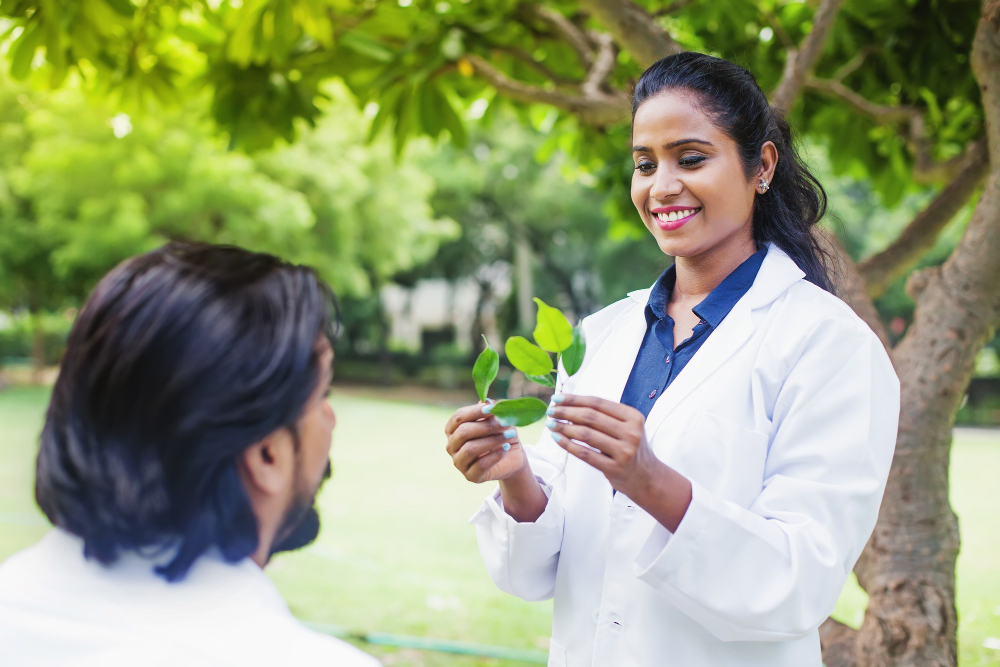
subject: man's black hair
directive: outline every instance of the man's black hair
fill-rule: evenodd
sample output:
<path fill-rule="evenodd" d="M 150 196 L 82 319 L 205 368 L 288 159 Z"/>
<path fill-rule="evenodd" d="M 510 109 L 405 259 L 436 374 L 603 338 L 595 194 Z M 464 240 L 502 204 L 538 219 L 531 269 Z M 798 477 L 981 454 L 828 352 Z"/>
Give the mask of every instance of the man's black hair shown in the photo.
<path fill-rule="evenodd" d="M 203 553 L 215 547 L 231 563 L 242 559 L 258 550 L 257 523 L 237 469 L 238 458 L 250 446 L 280 428 L 293 426 L 321 378 L 319 339 L 326 337 L 332 344 L 337 320 L 334 295 L 311 269 L 230 246 L 174 243 L 121 263 L 98 284 L 74 323 L 47 413 L 37 463 L 36 500 L 52 523 L 84 539 L 85 555 L 108 565 L 124 550 L 170 548 L 173 557 L 157 571 L 169 581 L 180 579 Z"/>

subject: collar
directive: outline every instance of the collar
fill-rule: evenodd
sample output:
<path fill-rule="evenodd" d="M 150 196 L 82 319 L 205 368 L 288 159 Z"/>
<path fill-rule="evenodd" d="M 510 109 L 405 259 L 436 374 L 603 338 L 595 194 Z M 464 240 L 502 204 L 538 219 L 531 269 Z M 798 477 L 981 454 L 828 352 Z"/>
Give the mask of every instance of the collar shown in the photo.
<path fill-rule="evenodd" d="M 767 250 L 752 286 L 745 296 L 748 306 L 753 309 L 768 305 L 795 283 L 805 277 L 804 273 L 786 253 L 773 243 L 767 243 Z M 638 303 L 647 303 L 652 292 L 656 285 L 652 287 L 628 293 L 628 297 Z"/>

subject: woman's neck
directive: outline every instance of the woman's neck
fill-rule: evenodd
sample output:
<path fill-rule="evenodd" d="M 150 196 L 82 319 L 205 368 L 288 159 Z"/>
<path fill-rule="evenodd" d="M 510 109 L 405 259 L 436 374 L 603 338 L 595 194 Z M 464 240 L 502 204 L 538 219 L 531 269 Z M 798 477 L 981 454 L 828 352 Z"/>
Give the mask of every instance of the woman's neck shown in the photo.
<path fill-rule="evenodd" d="M 750 237 L 734 243 L 721 243 L 710 249 L 695 256 L 675 258 L 676 272 L 676 281 L 670 301 L 687 301 L 700 302 L 739 266 L 757 251 L 754 241 Z"/>

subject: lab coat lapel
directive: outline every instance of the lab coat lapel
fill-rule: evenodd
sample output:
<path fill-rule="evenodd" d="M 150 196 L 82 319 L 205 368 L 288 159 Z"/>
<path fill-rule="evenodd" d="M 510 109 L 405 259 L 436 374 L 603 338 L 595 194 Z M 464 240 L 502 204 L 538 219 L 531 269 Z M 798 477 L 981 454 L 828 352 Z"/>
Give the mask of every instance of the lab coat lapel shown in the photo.
<path fill-rule="evenodd" d="M 752 287 L 739 301 L 655 403 L 646 420 L 645 427 L 647 439 L 652 444 L 655 432 L 665 419 L 687 396 L 726 362 L 749 340 L 754 330 L 752 315 L 753 310 L 769 304 L 804 275 L 795 263 L 776 246 L 771 245 Z"/>
<path fill-rule="evenodd" d="M 594 396 L 615 402 L 619 402 L 646 331 L 646 322 L 644 312 L 647 289 L 629 294 L 635 302 L 632 308 L 614 323 L 611 332 L 599 347 L 585 374 L 572 393 Z"/>

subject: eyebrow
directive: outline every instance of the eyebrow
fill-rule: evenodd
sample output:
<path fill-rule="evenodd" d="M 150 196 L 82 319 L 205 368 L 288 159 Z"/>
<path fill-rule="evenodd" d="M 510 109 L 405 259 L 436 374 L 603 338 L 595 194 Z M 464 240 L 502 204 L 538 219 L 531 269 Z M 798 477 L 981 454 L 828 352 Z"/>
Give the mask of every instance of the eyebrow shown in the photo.
<path fill-rule="evenodd" d="M 709 146 L 715 146 L 710 141 L 693 138 L 687 138 L 667 143 L 664 146 L 665 149 L 670 150 L 684 144 L 693 143 L 701 144 Z M 650 152 L 649 148 L 645 146 L 634 146 L 631 152 Z"/>

